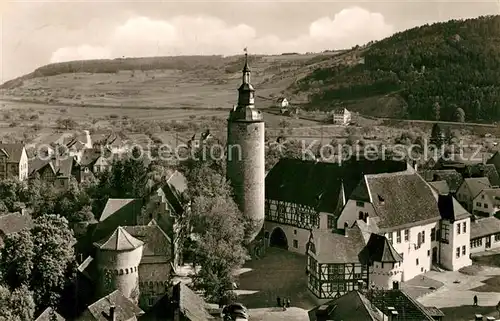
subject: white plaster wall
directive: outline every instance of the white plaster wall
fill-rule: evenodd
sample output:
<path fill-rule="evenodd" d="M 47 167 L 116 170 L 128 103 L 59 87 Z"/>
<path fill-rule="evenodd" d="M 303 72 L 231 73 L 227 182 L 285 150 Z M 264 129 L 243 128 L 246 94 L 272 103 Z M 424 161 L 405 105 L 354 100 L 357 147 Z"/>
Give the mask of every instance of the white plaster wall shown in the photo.
<path fill-rule="evenodd" d="M 23 148 L 19 163 L 19 179 L 22 181 L 26 180 L 28 177 L 28 171 L 29 173 L 28 166 L 28 157 L 25 149 Z"/>
<path fill-rule="evenodd" d="M 494 213 L 499 210 L 499 207 L 492 203 L 489 197 L 485 197 L 484 192 L 483 190 L 473 201 L 473 212 L 478 211 L 484 212 L 489 214 L 490 216 Z M 487 208 L 484 208 L 484 204 L 488 204 Z M 479 206 L 475 205 L 479 202 L 481 205 Z"/>
<path fill-rule="evenodd" d="M 306 245 L 309 240 L 310 234 L 309 230 L 296 227 L 288 225 L 272 222 L 265 221 L 264 226 L 264 231 L 269 233 L 269 237 L 266 241 L 268 246 L 270 239 L 273 230 L 277 227 L 281 228 L 284 232 L 287 238 L 288 246 L 288 250 L 294 252 L 301 254 L 306 254 Z M 298 246 L 297 248 L 293 248 L 293 240 L 297 240 Z"/>
<path fill-rule="evenodd" d="M 468 266 L 472 264 L 470 257 L 470 228 L 471 224 L 470 222 L 470 218 L 460 220 L 453 222 L 453 229 L 451 241 L 452 245 L 452 263 L 451 267 L 446 267 L 454 271 L 455 271 L 463 267 Z M 460 256 L 458 259 L 456 256 L 456 248 L 460 246 Z M 466 255 L 462 255 L 462 246 L 465 246 L 466 250 Z M 463 232 L 463 223 L 467 224 L 466 225 L 466 233 Z M 457 227 L 460 223 L 460 234 L 457 233 Z"/>
<path fill-rule="evenodd" d="M 382 268 L 382 263 L 378 262 L 374 262 L 374 265 L 370 269 L 370 274 L 369 278 L 371 284 L 372 280 L 376 287 L 380 289 L 392 289 L 393 283 L 394 281 L 401 282 L 403 273 L 402 266 L 402 262 L 395 262 L 393 268 L 393 263 L 384 263 Z"/>
<path fill-rule="evenodd" d="M 409 230 L 409 240 L 405 242 L 404 235 L 404 229 L 401 229 L 401 243 L 397 243 L 397 229 L 393 229 L 393 247 L 398 253 L 403 254 L 403 267 L 402 265 L 403 273 L 402 280 L 405 281 L 409 280 L 422 273 L 424 273 L 430 270 L 432 265 L 432 246 L 436 243 L 431 241 L 431 232 L 432 228 L 438 229 L 438 222 L 433 222 L 425 225 L 421 225 L 408 228 Z M 425 231 L 425 238 L 419 249 L 416 248 L 418 237 L 418 233 L 420 233 Z M 388 232 L 384 234 L 388 238 Z M 417 258 L 418 260 L 418 266 L 417 263 Z"/>
<path fill-rule="evenodd" d="M 482 239 L 482 245 L 478 247 L 472 248 L 471 246 L 470 250 L 470 253 L 478 253 L 491 250 L 500 248 L 500 241 L 495 241 L 495 237 L 494 235 L 490 235 L 490 236 L 480 238 Z M 486 248 L 486 239 L 487 237 L 491 237 L 491 247 L 487 249 Z"/>
<path fill-rule="evenodd" d="M 347 222 L 350 228 L 354 222 L 359 219 L 359 211 L 362 211 L 368 213 L 369 217 L 374 215 L 374 209 L 372 204 L 367 202 L 363 202 L 364 206 L 362 207 L 357 206 L 357 201 L 353 200 L 348 200 L 338 219 L 337 224 L 337 229 L 343 229 L 346 222 Z M 326 228 L 326 222 L 325 225 Z"/>

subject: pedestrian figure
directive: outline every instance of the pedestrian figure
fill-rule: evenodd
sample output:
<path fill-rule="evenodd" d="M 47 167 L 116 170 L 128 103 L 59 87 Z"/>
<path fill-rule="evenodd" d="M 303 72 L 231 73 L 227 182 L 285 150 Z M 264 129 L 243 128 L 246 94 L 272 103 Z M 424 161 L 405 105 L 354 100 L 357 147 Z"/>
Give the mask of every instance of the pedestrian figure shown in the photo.
<path fill-rule="evenodd" d="M 281 299 L 278 295 L 277 300 L 277 306 L 280 307 L 281 305 Z"/>
<path fill-rule="evenodd" d="M 283 311 L 286 311 L 286 299 L 283 299 Z"/>
<path fill-rule="evenodd" d="M 287 307 L 290 308 L 291 306 L 291 302 L 289 297 L 287 300 Z"/>
<path fill-rule="evenodd" d="M 474 301 L 474 306 L 478 306 L 478 298 L 476 294 L 473 299 Z"/>

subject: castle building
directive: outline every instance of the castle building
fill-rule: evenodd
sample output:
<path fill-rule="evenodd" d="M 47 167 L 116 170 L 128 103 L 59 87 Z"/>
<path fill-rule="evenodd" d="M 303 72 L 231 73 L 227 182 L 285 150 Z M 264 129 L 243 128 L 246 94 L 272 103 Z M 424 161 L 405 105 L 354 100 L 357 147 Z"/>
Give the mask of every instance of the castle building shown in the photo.
<path fill-rule="evenodd" d="M 265 147 L 264 143 L 265 131 L 265 126 L 262 113 L 256 109 L 254 104 L 255 90 L 250 81 L 250 69 L 248 65 L 248 57 L 245 53 L 245 64 L 242 72 L 243 74 L 242 83 L 238 90 L 239 94 L 237 106 L 233 107 L 228 118 L 227 141 L 227 177 L 230 181 L 234 191 L 237 204 L 245 217 L 254 223 L 249 234 L 251 239 L 255 238 L 263 226 L 265 205 Z"/>
<path fill-rule="evenodd" d="M 130 299 L 137 304 L 139 297 L 139 278 L 138 269 L 141 261 L 144 243 L 133 237 L 122 227 L 118 227 L 110 236 L 94 244 L 97 249 L 96 256 L 97 267 L 99 278 L 97 293 L 99 298 L 107 295 L 115 290 L 119 290 L 124 296 Z"/>

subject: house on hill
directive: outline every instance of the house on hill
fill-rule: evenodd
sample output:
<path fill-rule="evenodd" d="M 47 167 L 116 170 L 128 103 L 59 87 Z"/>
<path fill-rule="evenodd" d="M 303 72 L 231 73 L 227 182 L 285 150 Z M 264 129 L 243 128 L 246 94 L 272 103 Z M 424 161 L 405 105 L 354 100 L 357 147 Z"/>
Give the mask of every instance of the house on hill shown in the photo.
<path fill-rule="evenodd" d="M 24 144 L 5 144 L 1 143 L 0 146 L 0 179 L 16 178 L 22 181 L 28 179 L 28 158 Z"/>
<path fill-rule="evenodd" d="M 285 97 L 281 97 L 279 98 L 278 98 L 276 102 L 276 106 L 279 108 L 285 108 L 289 106 L 289 102 Z"/>
<path fill-rule="evenodd" d="M 37 167 L 34 167 L 32 171 L 30 171 L 30 179 L 34 179 L 38 176 L 42 181 L 50 183 L 55 187 L 62 190 L 69 188 L 70 182 L 72 177 L 76 177 L 78 174 L 74 165 L 76 164 L 76 160 L 72 158 L 68 158 L 58 159 L 56 156 L 55 158 L 47 161 L 42 161 L 38 162 Z"/>
<path fill-rule="evenodd" d="M 346 125 L 350 123 L 352 118 L 351 112 L 349 111 L 345 108 L 340 108 L 333 111 L 333 124 L 342 125 Z"/>
<path fill-rule="evenodd" d="M 446 170 L 429 170 L 419 171 L 419 173 L 427 182 L 446 181 L 450 192 L 454 196 L 463 181 L 463 177 L 460 173 L 453 169 L 448 169 Z"/>

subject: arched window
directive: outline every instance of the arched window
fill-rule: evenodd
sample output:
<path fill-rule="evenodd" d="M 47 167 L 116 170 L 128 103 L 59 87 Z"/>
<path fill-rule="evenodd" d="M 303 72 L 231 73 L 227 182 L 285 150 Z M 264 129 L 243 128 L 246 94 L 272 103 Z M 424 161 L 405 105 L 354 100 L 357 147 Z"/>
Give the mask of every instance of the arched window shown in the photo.
<path fill-rule="evenodd" d="M 417 238 L 417 247 L 420 248 L 422 241 L 422 236 L 421 232 L 419 232 Z"/>

